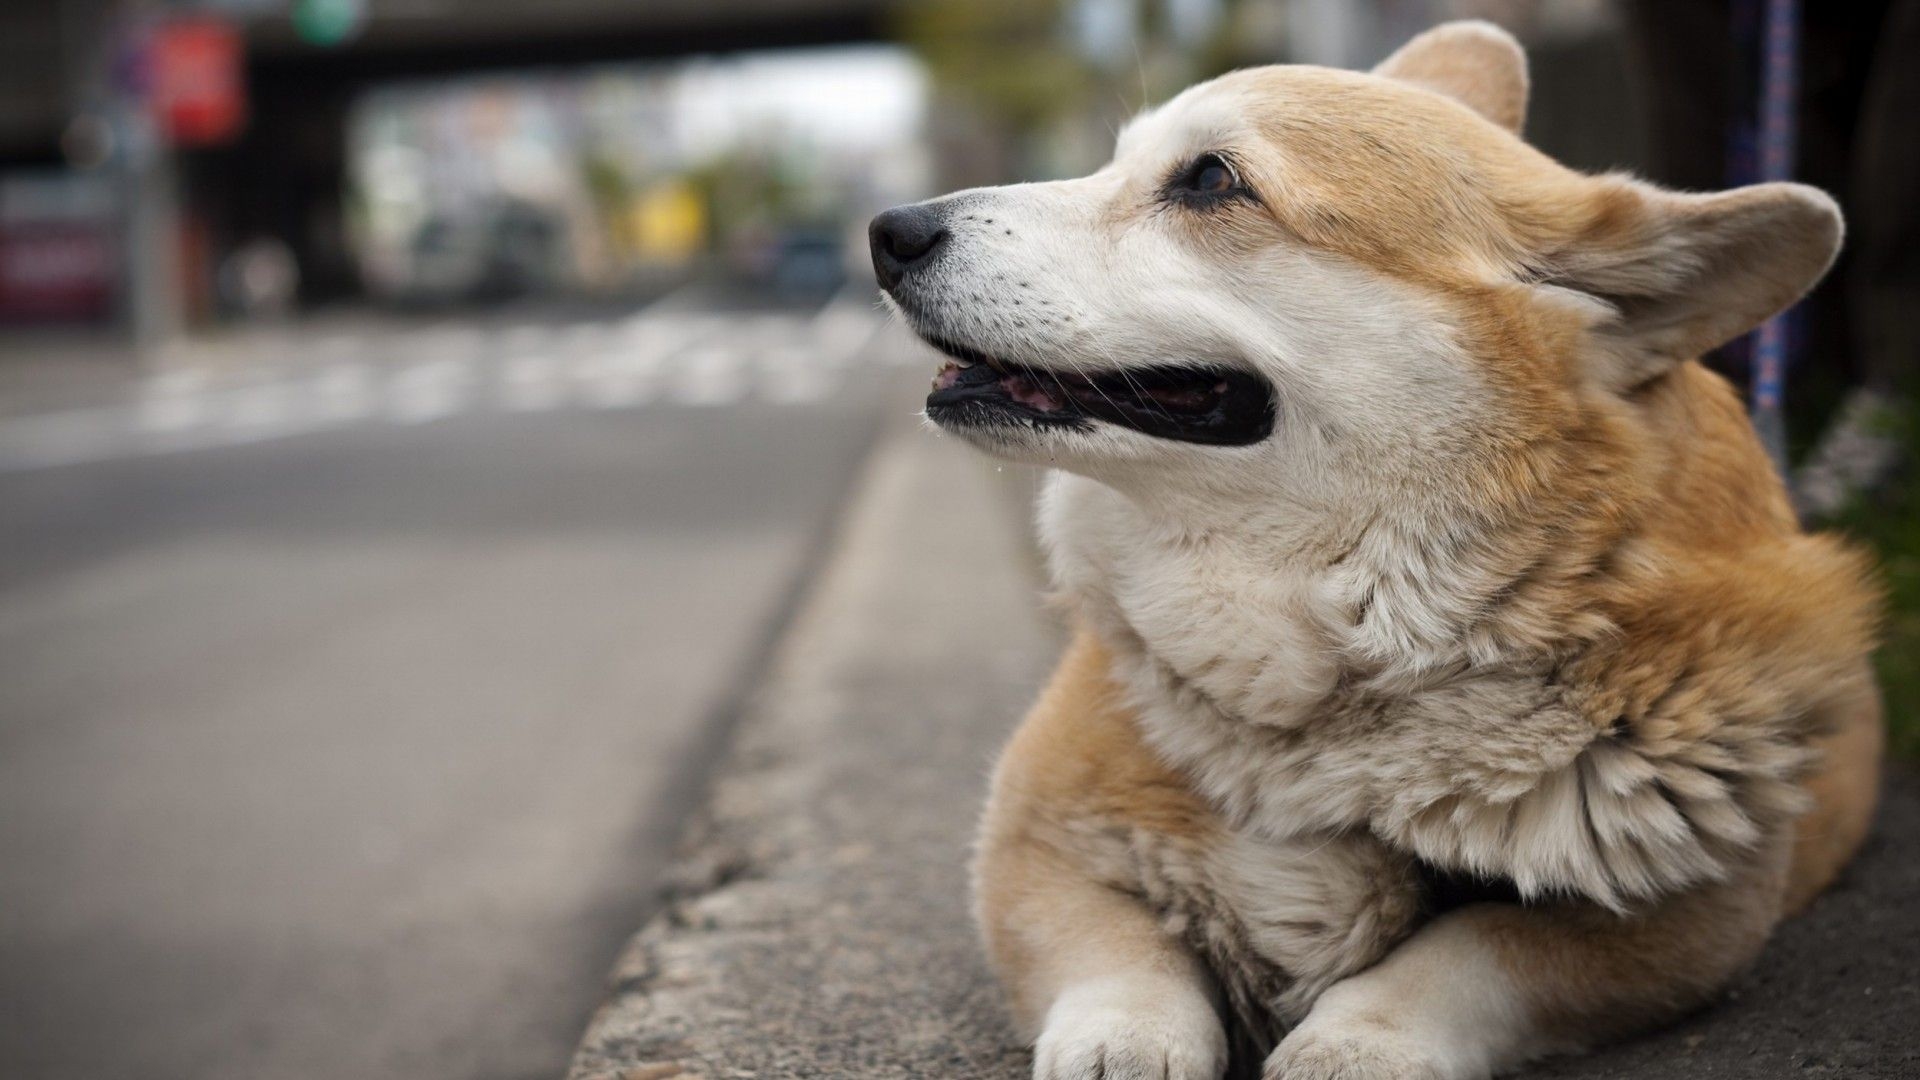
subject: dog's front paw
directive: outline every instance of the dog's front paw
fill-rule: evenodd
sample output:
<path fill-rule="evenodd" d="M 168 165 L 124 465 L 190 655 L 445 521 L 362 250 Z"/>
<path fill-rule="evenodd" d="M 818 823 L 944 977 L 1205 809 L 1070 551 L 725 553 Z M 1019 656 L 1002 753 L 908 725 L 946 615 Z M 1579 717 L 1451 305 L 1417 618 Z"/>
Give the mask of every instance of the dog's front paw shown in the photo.
<path fill-rule="evenodd" d="M 1408 1034 L 1381 1024 L 1358 1022 L 1314 1023 L 1312 1017 L 1286 1037 L 1267 1060 L 1263 1069 L 1263 1080 L 1448 1080 L 1448 1072 Z"/>
<path fill-rule="evenodd" d="M 1208 1002 L 1196 995 L 1155 993 L 1123 988 L 1102 988 L 1067 993 L 1049 1010 L 1044 1028 L 1035 1046 L 1034 1080 L 1219 1080 L 1225 1069 L 1227 1054 L 1224 1030 Z"/>

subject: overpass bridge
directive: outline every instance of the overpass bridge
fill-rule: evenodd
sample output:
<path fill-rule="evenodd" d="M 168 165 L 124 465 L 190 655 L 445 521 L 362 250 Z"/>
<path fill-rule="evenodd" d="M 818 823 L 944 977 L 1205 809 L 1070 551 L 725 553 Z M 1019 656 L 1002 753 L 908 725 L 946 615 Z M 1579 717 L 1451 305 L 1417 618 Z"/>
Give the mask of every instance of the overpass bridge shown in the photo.
<path fill-rule="evenodd" d="M 366 16 L 357 34 L 338 46 L 316 46 L 302 40 L 292 19 L 284 15 L 247 21 L 247 36 L 255 64 L 266 70 L 326 66 L 354 75 L 389 78 L 420 74 L 643 58 L 690 53 L 873 40 L 880 35 L 890 0 L 538 0 L 366 0 Z"/>
<path fill-rule="evenodd" d="M 366 0 L 357 30 L 339 44 L 321 45 L 303 39 L 290 12 L 296 0 L 12 0 L 0 6 L 0 164 L 54 159 L 61 129 L 108 65 L 116 19 L 204 11 L 228 14 L 245 32 L 250 82 L 271 92 L 284 81 L 317 80 L 323 89 L 334 84 L 493 69 L 656 57 L 676 54 L 871 40 L 880 36 L 890 0 Z"/>

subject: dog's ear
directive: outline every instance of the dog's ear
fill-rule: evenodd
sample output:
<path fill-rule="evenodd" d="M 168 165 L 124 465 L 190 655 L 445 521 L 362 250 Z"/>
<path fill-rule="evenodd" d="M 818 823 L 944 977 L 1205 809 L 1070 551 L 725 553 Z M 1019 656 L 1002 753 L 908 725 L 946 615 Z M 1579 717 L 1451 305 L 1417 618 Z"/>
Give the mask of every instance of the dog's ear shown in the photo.
<path fill-rule="evenodd" d="M 1374 68 L 1373 74 L 1411 83 L 1455 99 L 1517 135 L 1523 127 L 1529 92 L 1527 61 L 1523 48 L 1511 34 L 1489 22 L 1472 20 L 1446 23 L 1418 35 Z"/>
<path fill-rule="evenodd" d="M 1844 227 L 1836 201 L 1818 189 L 1796 183 L 1767 183 L 1711 194 L 1676 193 L 1625 178 L 1601 178 L 1595 202 L 1570 242 L 1547 258 L 1547 281 L 1604 299 L 1618 314 L 1603 329 L 1620 344 L 1608 381 L 1622 387 L 1637 384 L 1746 332 L 1798 300 L 1824 275 L 1838 253 Z"/>

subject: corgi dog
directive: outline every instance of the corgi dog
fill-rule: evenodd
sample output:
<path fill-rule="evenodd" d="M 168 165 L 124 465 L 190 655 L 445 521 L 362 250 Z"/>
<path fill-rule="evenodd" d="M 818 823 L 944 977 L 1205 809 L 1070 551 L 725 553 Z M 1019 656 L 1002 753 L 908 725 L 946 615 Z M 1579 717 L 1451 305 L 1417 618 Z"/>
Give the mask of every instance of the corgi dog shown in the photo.
<path fill-rule="evenodd" d="M 869 229 L 877 275 L 899 316 L 946 357 L 926 404 L 928 420 L 991 455 L 1050 468 L 1038 515 L 1051 575 L 1075 627 L 1065 658 L 998 763 L 974 864 L 978 921 L 1041 1080 L 1215 1080 L 1229 1072 L 1278 1080 L 1469 1080 L 1604 1043 L 1710 1003 L 1759 952 L 1776 923 L 1821 891 L 1864 837 L 1875 801 L 1883 729 L 1870 668 L 1879 600 L 1868 560 L 1833 537 L 1804 534 L 1732 388 L 1696 358 L 1789 306 L 1823 276 L 1841 243 L 1842 217 L 1828 195 L 1788 182 L 1697 195 L 1563 168 L 1521 139 L 1529 79 L 1519 43 L 1491 24 L 1454 22 L 1419 36 L 1369 73 L 1284 65 L 1237 71 L 1190 89 L 1127 125 L 1110 164 L 1083 179 L 972 190 L 882 213 Z"/>

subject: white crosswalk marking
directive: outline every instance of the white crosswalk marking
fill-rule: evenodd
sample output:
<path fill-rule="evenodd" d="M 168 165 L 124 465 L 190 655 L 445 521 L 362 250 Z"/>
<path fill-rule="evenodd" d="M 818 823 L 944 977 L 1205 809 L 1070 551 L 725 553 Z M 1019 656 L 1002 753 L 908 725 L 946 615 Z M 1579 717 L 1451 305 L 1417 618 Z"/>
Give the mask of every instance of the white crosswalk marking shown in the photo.
<path fill-rule="evenodd" d="M 714 407 L 736 403 L 745 396 L 749 386 L 740 356 L 732 350 L 718 347 L 701 347 L 686 354 L 679 360 L 669 391 L 669 399 L 679 404 L 700 407 Z"/>
<path fill-rule="evenodd" d="M 344 424 L 361 419 L 372 412 L 374 403 L 374 381 L 370 367 L 361 363 L 344 363 L 328 368 L 312 383 L 313 413 L 317 421 L 324 423 Z"/>
<path fill-rule="evenodd" d="M 439 325 L 403 335 L 396 345 L 396 360 L 422 362 L 449 359 L 471 359 L 485 347 L 486 338 L 479 330 L 468 327 Z"/>
<path fill-rule="evenodd" d="M 138 428 L 145 433 L 166 434 L 186 430 L 204 422 L 210 414 L 205 392 L 208 379 L 203 371 L 190 370 L 164 373 L 151 379 L 144 385 L 138 407 Z"/>
<path fill-rule="evenodd" d="M 883 316 L 871 299 L 856 299 L 844 295 L 827 304 L 814 318 L 810 330 L 827 363 L 837 365 L 851 363 L 884 323 Z"/>
<path fill-rule="evenodd" d="M 208 402 L 203 396 L 190 394 L 167 394 L 145 396 L 138 405 L 138 428 L 146 433 L 166 434 L 189 429 L 203 422 L 208 414 Z"/>
<path fill-rule="evenodd" d="M 365 357 L 368 346 L 366 339 L 359 334 L 347 333 L 335 333 L 321 338 L 314 343 L 312 354 L 316 361 L 322 363 L 343 363 L 361 360 Z"/>
<path fill-rule="evenodd" d="M 511 411 L 535 411 L 555 408 L 564 401 L 566 388 L 558 359 L 549 354 L 538 353 L 508 358 L 502 371 L 499 387 L 500 404 Z"/>
<path fill-rule="evenodd" d="M 466 356 L 427 361 L 404 370 L 390 384 L 388 413 L 395 421 L 409 424 L 426 422 L 453 414 L 463 408 L 471 394 L 474 379 L 472 358 Z"/>
<path fill-rule="evenodd" d="M 147 381 L 146 389 L 153 394 L 162 396 L 187 394 L 204 390 L 212 380 L 206 370 L 197 368 L 166 371 L 156 375 Z"/>
<path fill-rule="evenodd" d="M 150 377 L 125 402 L 54 414 L 0 417 L 0 471 L 253 441 L 375 420 L 398 424 L 420 424 L 475 411 L 537 412 L 570 407 L 610 410 L 654 407 L 720 408 L 751 402 L 800 407 L 832 396 L 861 361 L 886 318 L 865 295 L 850 291 L 814 312 L 725 312 L 660 305 L 621 319 L 560 324 L 524 322 L 484 331 L 465 324 L 443 323 L 407 330 L 337 332 L 305 339 L 276 331 L 266 351 L 252 357 L 223 342 L 209 363 Z"/>
<path fill-rule="evenodd" d="M 240 389 L 227 398 L 225 404 L 224 426 L 251 434 L 286 423 L 291 417 L 294 404 L 293 396 L 289 387 L 279 382 Z"/>
<path fill-rule="evenodd" d="M 568 327 L 560 336 L 557 343 L 558 351 L 571 355 L 592 352 L 602 345 L 609 335 L 610 328 L 603 324 L 588 322 Z"/>
<path fill-rule="evenodd" d="M 518 324 L 507 329 L 498 336 L 500 347 L 508 353 L 524 353 L 542 350 L 548 346 L 553 336 L 553 327 L 541 324 Z"/>
<path fill-rule="evenodd" d="M 658 351 L 606 346 L 583 357 L 574 371 L 583 403 L 598 408 L 618 408 L 638 406 L 649 401 L 657 394 L 663 365 Z"/>
<path fill-rule="evenodd" d="M 772 402 L 787 404 L 801 404 L 824 399 L 833 392 L 839 380 L 838 366 L 825 363 L 825 353 L 810 344 L 790 344 L 763 349 L 757 358 L 757 379 L 761 397 Z"/>

